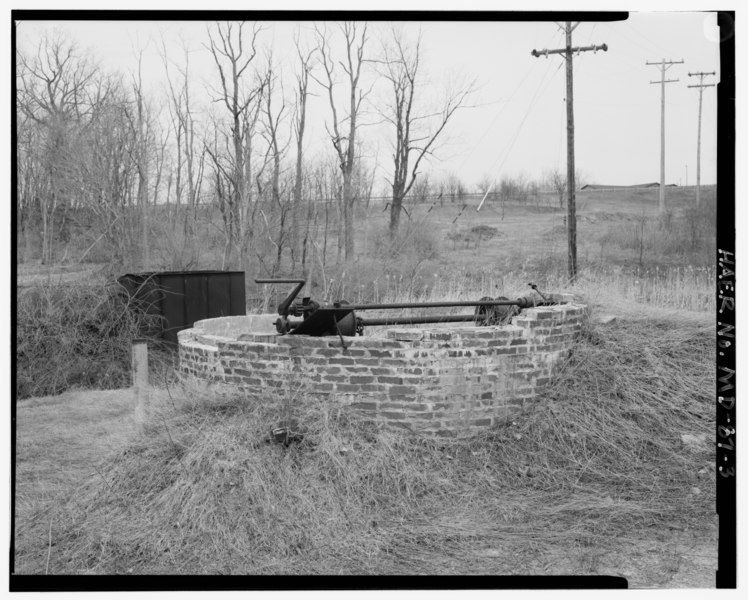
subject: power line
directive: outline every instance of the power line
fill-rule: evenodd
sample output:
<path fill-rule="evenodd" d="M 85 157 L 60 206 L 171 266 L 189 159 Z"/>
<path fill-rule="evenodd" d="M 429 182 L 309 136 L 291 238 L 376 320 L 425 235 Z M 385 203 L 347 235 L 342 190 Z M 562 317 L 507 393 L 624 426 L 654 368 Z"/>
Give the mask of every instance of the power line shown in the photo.
<path fill-rule="evenodd" d="M 506 101 L 500 110 L 496 114 L 489 125 L 484 129 L 483 133 L 473 147 L 477 147 L 487 136 L 490 132 L 498 117 L 502 115 L 506 109 L 511 103 L 514 97 L 525 82 L 534 71 L 536 64 L 535 62 L 532 67 L 527 71 L 525 75 Z M 459 172 L 470 156 L 467 154 L 457 169 Z M 543 78 L 544 79 L 547 74 L 547 70 Z M 558 34 L 553 39 L 554 42 Z M 493 169 L 494 163 L 491 168 Z"/>
<path fill-rule="evenodd" d="M 501 171 L 515 144 L 528 117 L 534 108 L 540 98 L 550 85 L 556 72 L 559 70 L 561 65 L 559 66 L 548 81 L 545 88 L 541 92 L 542 82 L 532 99 L 518 127 L 503 153 L 504 158 L 499 166 L 499 171 Z M 492 166 L 492 171 L 498 161 L 498 157 Z"/>
<path fill-rule="evenodd" d="M 550 63 L 537 89 L 527 106 L 525 113 L 520 122 L 517 129 L 504 148 L 497 156 L 491 166 L 490 171 L 494 171 L 499 160 L 503 156 L 501 163 L 498 170 L 501 171 L 512 149 L 518 138 L 523 126 L 534 107 L 538 99 L 543 95 L 540 91 L 545 92 L 552 81 L 553 76 L 546 83 L 546 79 L 551 69 Z M 495 184 L 495 177 L 494 182 L 489 188 L 486 193 L 492 189 Z M 553 74 L 554 75 L 559 70 L 560 65 Z"/>
<path fill-rule="evenodd" d="M 625 29 L 627 28 L 642 40 L 643 40 L 649 45 L 651 50 L 658 52 L 668 52 L 662 46 L 645 35 L 635 28 L 633 26 L 630 21 L 626 20 L 625 22 L 625 28 L 621 29 L 621 33 L 630 40 L 633 44 L 642 45 L 634 40 L 625 33 Z"/>

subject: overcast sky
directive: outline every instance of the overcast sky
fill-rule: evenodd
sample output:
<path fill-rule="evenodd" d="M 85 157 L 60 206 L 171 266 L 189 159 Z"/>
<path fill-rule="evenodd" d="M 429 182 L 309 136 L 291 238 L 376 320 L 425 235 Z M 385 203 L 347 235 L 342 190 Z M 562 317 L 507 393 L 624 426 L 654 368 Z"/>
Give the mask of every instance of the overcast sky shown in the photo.
<path fill-rule="evenodd" d="M 631 13 L 626 22 L 582 22 L 573 33 L 573 45 L 607 44 L 608 52 L 586 52 L 574 57 L 574 90 L 576 165 L 590 183 L 621 185 L 660 181 L 660 93 L 660 67 L 645 65 L 646 61 L 685 60 L 666 71 L 667 78 L 680 81 L 666 84 L 666 183 L 695 184 L 699 91 L 686 86 L 698 83 L 688 72 L 715 71 L 706 81 L 717 84 L 720 71 L 717 20 L 713 13 Z M 563 47 L 564 34 L 554 22 L 475 22 L 409 22 L 402 25 L 411 40 L 422 30 L 423 63 L 426 77 L 424 100 L 436 101 L 448 82 L 475 80 L 477 88 L 469 107 L 459 111 L 447 129 L 447 136 L 435 159 L 424 169 L 436 175 L 455 173 L 471 186 L 486 177 L 499 181 L 503 175 L 538 177 L 550 169 L 566 170 L 565 70 L 562 56 L 533 58 L 530 51 Z M 206 86 L 217 81 L 213 62 L 205 47 L 209 23 L 180 21 L 178 12 L 173 21 L 28 21 L 17 24 L 17 44 L 22 49 L 33 48 L 43 30 L 62 29 L 92 54 L 103 68 L 131 72 L 136 68 L 135 48 L 144 48 L 143 75 L 156 102 L 162 102 L 165 94 L 163 62 L 160 55 L 162 38 L 171 60 L 180 60 L 182 39 L 194 51 L 190 56 L 194 95 L 208 103 Z M 300 26 L 311 44 L 313 22 L 265 22 L 260 44 L 270 49 L 288 82 L 286 88 L 290 96 L 295 53 L 292 42 L 294 29 Z M 705 184 L 716 182 L 716 88 L 706 88 L 703 97 L 701 182 Z M 307 135 L 308 148 L 315 153 L 332 151 L 323 125 L 329 120 L 329 106 L 321 93 L 310 100 L 310 125 Z M 388 129 L 372 126 L 364 130 L 367 156 L 378 165 L 378 174 L 385 176 L 391 168 Z M 380 36 L 390 24 L 371 23 L 370 55 L 378 53 Z M 370 121 L 386 90 L 381 85 L 372 96 Z"/>

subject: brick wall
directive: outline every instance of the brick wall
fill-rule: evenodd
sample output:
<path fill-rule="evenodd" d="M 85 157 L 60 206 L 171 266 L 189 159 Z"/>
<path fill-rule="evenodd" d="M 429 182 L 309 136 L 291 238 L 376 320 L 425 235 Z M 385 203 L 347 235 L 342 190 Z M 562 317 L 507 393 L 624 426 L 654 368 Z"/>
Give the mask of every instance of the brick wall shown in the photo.
<path fill-rule="evenodd" d="M 273 323 L 277 315 L 230 317 L 198 321 L 193 328 L 179 332 L 180 368 L 183 372 L 237 386 L 250 398 L 267 401 L 268 397 L 288 394 L 301 386 L 305 394 L 323 395 L 382 422 L 426 433 L 457 435 L 506 422 L 536 397 L 539 390 L 550 381 L 555 367 L 568 353 L 585 317 L 585 307 L 568 299 L 568 304 L 526 309 L 512 319 L 511 324 L 498 327 L 479 327 L 457 324 L 412 328 L 378 329 L 377 337 L 344 337 L 347 349 L 342 348 L 339 337 L 276 336 Z"/>

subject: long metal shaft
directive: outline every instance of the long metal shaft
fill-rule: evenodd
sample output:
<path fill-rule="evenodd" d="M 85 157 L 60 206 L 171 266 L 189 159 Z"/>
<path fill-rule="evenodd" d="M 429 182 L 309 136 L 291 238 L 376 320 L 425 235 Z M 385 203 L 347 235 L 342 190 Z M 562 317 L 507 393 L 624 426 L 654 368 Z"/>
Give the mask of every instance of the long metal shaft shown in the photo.
<path fill-rule="evenodd" d="M 330 307 L 326 306 L 323 308 L 341 311 L 351 311 L 389 309 L 424 308 L 447 307 L 504 306 L 511 306 L 515 305 L 524 307 L 536 305 L 550 304 L 546 302 L 538 302 L 534 303 L 529 299 L 525 301 L 519 300 L 474 301 L 460 301 L 428 302 L 372 304 L 341 304 L 340 306 Z"/>
<path fill-rule="evenodd" d="M 391 317 L 375 318 L 367 318 L 361 319 L 362 326 L 370 326 L 403 325 L 448 322 L 472 322 L 485 320 L 485 316 L 481 315 L 433 315 L 435 316 L 411 317 L 395 316 Z"/>
<path fill-rule="evenodd" d="M 417 324 L 459 322 L 479 322 L 486 319 L 486 315 L 469 315 L 462 314 L 458 315 L 442 315 L 420 316 L 398 316 L 375 318 L 366 318 L 360 319 L 360 323 L 364 326 L 412 325 Z M 291 330 L 301 325 L 305 321 L 301 320 L 290 320 L 288 324 Z"/>

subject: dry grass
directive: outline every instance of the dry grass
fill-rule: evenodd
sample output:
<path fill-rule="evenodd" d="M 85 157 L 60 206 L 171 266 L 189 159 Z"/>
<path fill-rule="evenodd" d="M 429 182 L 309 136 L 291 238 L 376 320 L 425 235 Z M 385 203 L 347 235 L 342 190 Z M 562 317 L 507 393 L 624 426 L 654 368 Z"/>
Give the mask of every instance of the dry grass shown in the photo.
<path fill-rule="evenodd" d="M 513 425 L 463 440 L 434 439 L 380 430 L 329 403 L 304 397 L 290 404 L 269 396 L 267 403 L 250 405 L 242 398 L 187 383 L 162 394 L 151 427 L 64 501 L 33 516 L 39 522 L 52 523 L 53 547 L 41 541 L 16 564 L 22 572 L 44 572 L 48 551 L 50 573 L 177 573 L 348 574 L 601 573 L 642 577 L 622 563 L 611 567 L 599 557 L 659 544 L 663 528 L 702 529 L 713 513 L 713 478 L 698 471 L 714 462 L 710 447 L 684 447 L 679 434 L 713 432 L 712 329 L 699 325 L 649 319 L 589 329 L 545 396 Z M 297 422 L 304 441 L 286 447 L 267 442 L 269 429 L 291 418 Z M 663 561 L 662 570 L 648 575 L 647 583 L 665 585 L 674 572 L 673 562 Z"/>
<path fill-rule="evenodd" d="M 42 552 L 44 561 L 37 572 L 46 572 L 46 557 L 49 550 L 48 539 L 54 507 L 64 498 L 108 467 L 107 460 L 129 442 L 136 430 L 132 416 L 135 400 L 130 390 L 93 391 L 85 395 L 71 391 L 57 396 L 29 399 L 17 405 L 16 422 L 16 446 L 15 535 L 17 564 L 23 564 L 29 554 Z M 51 534 L 56 535 L 56 523 Z"/>

